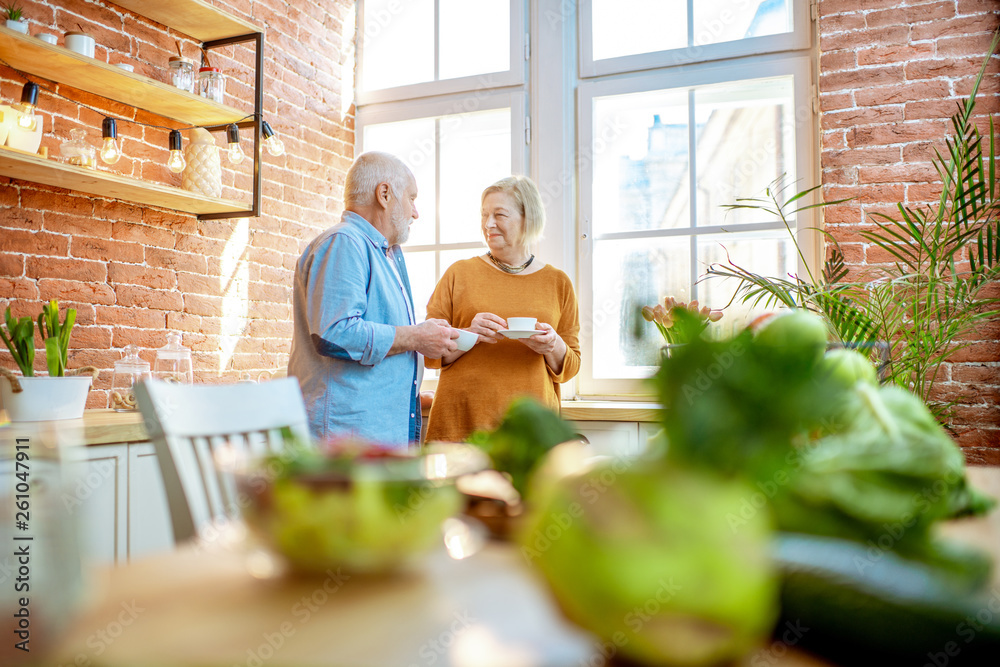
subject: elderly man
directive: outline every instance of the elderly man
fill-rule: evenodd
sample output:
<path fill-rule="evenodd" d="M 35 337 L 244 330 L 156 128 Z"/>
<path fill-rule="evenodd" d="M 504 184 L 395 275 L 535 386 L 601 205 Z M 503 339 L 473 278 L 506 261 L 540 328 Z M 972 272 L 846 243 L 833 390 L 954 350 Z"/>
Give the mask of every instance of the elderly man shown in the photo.
<path fill-rule="evenodd" d="M 345 185 L 345 209 L 341 222 L 326 230 L 310 243 L 296 265 L 293 296 L 294 330 L 288 370 L 301 384 L 313 435 L 320 438 L 348 433 L 398 448 L 419 440 L 421 427 L 419 391 L 424 356 L 436 359 L 456 349 L 457 331 L 442 320 L 415 321 L 410 285 L 400 245 L 408 238 L 410 224 L 419 216 L 415 204 L 418 189 L 412 172 L 397 158 L 386 153 L 370 152 L 359 156 L 348 172 Z"/>

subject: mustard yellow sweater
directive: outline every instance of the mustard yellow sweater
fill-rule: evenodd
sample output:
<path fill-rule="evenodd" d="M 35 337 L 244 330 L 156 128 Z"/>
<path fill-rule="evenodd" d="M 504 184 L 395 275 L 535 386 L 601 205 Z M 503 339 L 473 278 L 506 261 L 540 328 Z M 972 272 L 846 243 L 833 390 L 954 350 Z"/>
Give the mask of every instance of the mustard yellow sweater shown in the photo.
<path fill-rule="evenodd" d="M 453 327 L 468 328 L 477 312 L 489 312 L 502 317 L 535 317 L 540 322 L 552 325 L 568 347 L 561 373 L 555 374 L 546 364 L 544 358 L 517 340 L 502 340 L 496 344 L 479 343 L 452 363 L 443 367 L 441 360 L 425 359 L 426 368 L 443 368 L 429 416 L 427 440 L 463 441 L 473 430 L 495 428 L 512 399 L 522 395 L 533 396 L 558 413 L 560 408 L 560 383 L 572 379 L 580 369 L 579 324 L 577 299 L 569 278 L 563 271 L 547 265 L 535 273 L 510 275 L 495 270 L 478 257 L 454 263 L 443 275 L 428 303 L 427 318 L 445 318 Z"/>

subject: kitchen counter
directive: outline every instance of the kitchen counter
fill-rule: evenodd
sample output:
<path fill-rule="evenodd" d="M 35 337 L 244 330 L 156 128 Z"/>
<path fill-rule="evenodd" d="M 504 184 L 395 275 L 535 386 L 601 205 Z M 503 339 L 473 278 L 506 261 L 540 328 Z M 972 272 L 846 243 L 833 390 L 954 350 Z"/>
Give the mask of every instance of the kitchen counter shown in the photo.
<path fill-rule="evenodd" d="M 149 440 L 140 412 L 117 412 L 107 409 L 86 410 L 82 419 L 45 423 L 69 434 L 68 439 L 85 446 L 92 446 L 116 443 L 143 442 Z M 602 401 L 571 401 L 562 402 L 562 417 L 569 421 L 640 422 L 657 422 L 657 407 L 654 403 Z"/>

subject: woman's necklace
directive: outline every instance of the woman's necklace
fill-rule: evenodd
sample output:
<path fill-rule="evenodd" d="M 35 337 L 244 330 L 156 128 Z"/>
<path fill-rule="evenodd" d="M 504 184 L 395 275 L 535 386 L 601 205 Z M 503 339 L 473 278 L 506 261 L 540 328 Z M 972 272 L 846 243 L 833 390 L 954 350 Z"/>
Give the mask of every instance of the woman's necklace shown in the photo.
<path fill-rule="evenodd" d="M 532 262 L 534 258 L 533 253 L 527 261 L 519 266 L 512 266 L 502 262 L 492 255 L 491 251 L 487 251 L 487 255 L 494 265 L 498 267 L 502 271 L 509 274 L 518 274 L 525 270 Z"/>

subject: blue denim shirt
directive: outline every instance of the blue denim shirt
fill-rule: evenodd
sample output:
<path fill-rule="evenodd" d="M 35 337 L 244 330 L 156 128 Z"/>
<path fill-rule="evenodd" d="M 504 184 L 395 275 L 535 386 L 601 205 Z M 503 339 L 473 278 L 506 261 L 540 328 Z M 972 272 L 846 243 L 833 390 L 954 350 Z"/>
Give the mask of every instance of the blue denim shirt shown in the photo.
<path fill-rule="evenodd" d="M 310 243 L 296 265 L 293 292 L 294 328 L 288 374 L 299 378 L 313 435 L 319 438 L 349 433 L 394 447 L 404 447 L 420 438 L 419 384 L 422 361 L 414 351 L 387 356 L 395 337 L 395 327 L 412 324 L 412 297 L 403 255 L 398 245 L 390 247 L 385 237 L 361 216 L 346 210 L 340 223 L 325 231 Z"/>

